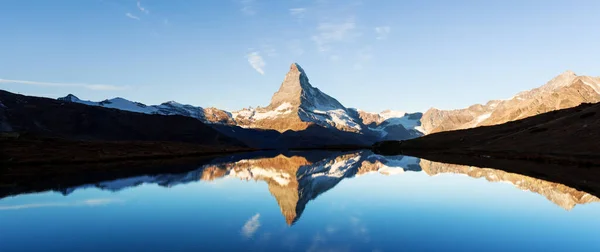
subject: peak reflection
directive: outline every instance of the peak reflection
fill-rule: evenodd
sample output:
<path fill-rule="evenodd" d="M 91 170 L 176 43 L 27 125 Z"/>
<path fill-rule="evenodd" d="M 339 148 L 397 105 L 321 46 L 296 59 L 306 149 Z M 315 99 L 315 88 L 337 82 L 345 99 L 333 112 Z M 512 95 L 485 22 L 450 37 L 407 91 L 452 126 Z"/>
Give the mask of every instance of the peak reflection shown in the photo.
<path fill-rule="evenodd" d="M 408 156 L 383 156 L 375 154 L 370 151 L 340 152 L 302 152 L 243 154 L 214 160 L 209 163 L 186 172 L 136 176 L 64 188 L 57 186 L 45 190 L 55 189 L 66 195 L 83 188 L 97 188 L 103 190 L 118 191 L 144 184 L 154 184 L 165 187 L 172 187 L 182 184 L 233 178 L 245 181 L 259 181 L 267 183 L 270 194 L 274 197 L 287 224 L 292 225 L 299 220 L 308 203 L 334 187 L 344 179 L 359 177 L 367 174 L 396 175 L 408 172 L 422 172 L 430 177 L 440 174 L 463 174 L 473 178 L 483 178 L 491 182 L 507 182 L 519 189 L 533 192 L 541 195 L 562 208 L 569 210 L 580 204 L 600 201 L 596 196 L 561 184 L 494 169 L 441 163 Z"/>

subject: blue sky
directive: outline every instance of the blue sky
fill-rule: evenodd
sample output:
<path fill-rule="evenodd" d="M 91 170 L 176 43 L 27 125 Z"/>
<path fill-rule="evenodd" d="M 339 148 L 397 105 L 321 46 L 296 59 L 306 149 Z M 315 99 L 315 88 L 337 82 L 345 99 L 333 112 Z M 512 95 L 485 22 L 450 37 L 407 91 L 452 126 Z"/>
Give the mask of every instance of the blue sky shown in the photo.
<path fill-rule="evenodd" d="M 600 28 L 599 1 L 515 0 L 499 1 L 289 0 L 207 0 L 203 1 L 163 0 L 9 0 L 0 2 L 0 89 L 31 95 L 57 97 L 72 93 L 83 99 L 99 100 L 118 96 L 149 104 L 155 104 L 170 100 L 207 107 L 212 106 L 230 110 L 251 106 L 267 105 L 272 95 L 278 88 L 291 63 L 298 62 L 307 72 L 312 84 L 334 97 L 347 106 L 370 111 L 389 109 L 408 111 L 423 111 L 431 107 L 454 109 L 493 99 L 508 98 L 520 91 L 537 87 L 564 71 L 571 70 L 581 75 L 600 76 Z"/>

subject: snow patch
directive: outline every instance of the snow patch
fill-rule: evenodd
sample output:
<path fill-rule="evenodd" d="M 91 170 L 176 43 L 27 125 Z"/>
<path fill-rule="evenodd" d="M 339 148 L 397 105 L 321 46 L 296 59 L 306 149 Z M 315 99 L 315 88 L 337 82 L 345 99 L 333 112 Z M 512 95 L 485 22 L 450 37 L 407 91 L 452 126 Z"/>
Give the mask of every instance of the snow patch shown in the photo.
<path fill-rule="evenodd" d="M 414 166 L 418 166 L 420 161 L 420 158 L 413 157 L 409 156 L 404 156 L 400 155 L 398 156 L 388 156 L 384 158 L 385 162 L 384 164 L 388 167 L 394 167 L 394 169 L 396 169 L 400 168 L 406 170 L 411 170 L 409 166 L 413 165 Z"/>
<path fill-rule="evenodd" d="M 416 130 L 421 133 L 425 135 L 427 134 L 427 132 L 422 126 L 418 126 L 414 128 Z"/>
<path fill-rule="evenodd" d="M 250 119 L 261 120 L 269 118 L 276 118 L 277 116 L 292 113 L 292 110 L 293 106 L 289 103 L 285 102 L 287 103 L 283 103 L 273 110 L 264 112 L 260 112 L 256 111 L 255 112 L 250 118 Z"/>
<path fill-rule="evenodd" d="M 476 124 L 473 126 L 477 126 L 477 125 L 490 117 L 492 113 L 490 112 L 483 114 L 477 117 L 474 124 Z"/>
<path fill-rule="evenodd" d="M 399 118 L 392 118 L 388 119 L 385 121 L 387 125 L 402 125 L 404 128 L 409 129 L 414 129 L 415 127 L 420 126 L 420 120 L 418 119 L 409 119 L 408 115 L 403 117 Z"/>
<path fill-rule="evenodd" d="M 600 83 L 595 83 L 589 82 L 585 80 L 582 79 L 582 82 L 586 85 L 590 86 L 596 93 L 600 94 Z"/>
<path fill-rule="evenodd" d="M 384 165 L 383 167 L 378 170 L 378 172 L 384 175 L 392 176 L 395 175 L 402 174 L 406 171 L 403 169 L 399 168 L 395 168 Z"/>
<path fill-rule="evenodd" d="M 232 112 L 232 116 L 234 119 L 238 117 L 238 116 L 243 118 L 247 118 L 248 119 L 254 115 L 255 111 L 254 109 L 243 109 L 239 111 Z"/>
<path fill-rule="evenodd" d="M 277 183 L 282 186 L 287 186 L 290 182 L 290 176 L 288 173 L 277 171 L 273 169 L 267 169 L 260 167 L 253 166 L 247 169 L 236 170 L 234 169 L 231 170 L 228 175 L 231 177 L 235 177 L 244 180 L 257 180 L 262 178 L 271 179 Z"/>
<path fill-rule="evenodd" d="M 113 108 L 133 112 L 149 114 L 155 113 L 159 110 L 156 108 L 151 106 L 147 106 L 143 104 L 134 102 L 121 98 L 116 98 L 106 101 L 100 102 L 99 105 L 108 108 Z"/>
<path fill-rule="evenodd" d="M 127 100 L 119 97 L 99 102 L 81 100 L 74 96 L 71 95 L 63 98 L 59 98 L 59 100 L 74 102 L 91 106 L 97 106 L 122 110 L 132 112 L 148 114 L 173 115 L 180 115 L 198 119 L 206 123 L 211 123 L 206 121 L 204 115 L 204 109 L 200 107 L 196 107 L 191 105 L 186 105 L 171 101 L 163 103 L 159 105 L 154 105 L 148 106 L 144 104 Z"/>
<path fill-rule="evenodd" d="M 405 116 L 406 114 L 406 113 L 402 111 L 397 111 L 387 110 L 380 113 L 378 114 L 385 120 L 392 118 L 401 118 Z"/>
<path fill-rule="evenodd" d="M 344 109 L 336 109 L 324 111 L 322 110 L 314 109 L 311 114 L 316 115 L 312 119 L 316 120 L 319 125 L 325 126 L 329 125 L 337 128 L 339 128 L 335 126 L 340 126 L 348 128 L 352 128 L 358 130 L 362 130 L 361 126 L 357 123 L 348 115 Z"/>

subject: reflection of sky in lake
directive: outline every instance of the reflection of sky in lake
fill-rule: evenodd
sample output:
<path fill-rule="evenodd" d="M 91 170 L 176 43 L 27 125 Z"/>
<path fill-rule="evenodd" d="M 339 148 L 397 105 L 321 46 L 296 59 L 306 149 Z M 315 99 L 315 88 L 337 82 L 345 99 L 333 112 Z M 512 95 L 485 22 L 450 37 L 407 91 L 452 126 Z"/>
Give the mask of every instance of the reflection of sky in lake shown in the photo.
<path fill-rule="evenodd" d="M 286 203 L 281 194 L 263 180 L 249 181 L 227 176 L 211 181 L 199 181 L 164 188 L 155 184 L 144 184 L 114 192 L 89 187 L 75 190 L 67 196 L 52 192 L 16 196 L 0 199 L 0 251 L 27 250 L 81 251 L 196 250 L 333 251 L 457 250 L 488 251 L 524 250 L 537 251 L 598 251 L 600 245 L 600 204 L 596 202 L 578 205 L 569 211 L 538 194 L 521 190 L 508 183 L 491 183 L 485 180 L 447 173 L 431 177 L 426 172 L 406 172 L 392 176 L 385 176 L 376 172 L 344 179 L 308 203 L 301 216 L 292 226 L 288 226 L 280 204 Z M 314 190 L 322 189 L 323 185 L 312 183 Z M 319 178 L 315 172 L 312 177 Z"/>

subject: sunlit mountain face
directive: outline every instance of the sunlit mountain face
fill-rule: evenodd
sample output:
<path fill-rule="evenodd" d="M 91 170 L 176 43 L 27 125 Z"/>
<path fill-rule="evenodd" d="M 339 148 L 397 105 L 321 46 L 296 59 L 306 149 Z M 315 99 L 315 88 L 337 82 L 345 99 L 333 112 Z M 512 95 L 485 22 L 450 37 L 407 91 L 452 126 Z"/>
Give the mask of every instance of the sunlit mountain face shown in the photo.
<path fill-rule="evenodd" d="M 56 186 L 48 189 L 60 192 L 67 197 L 77 191 L 92 188 L 115 192 L 127 190 L 143 185 L 156 185 L 169 188 L 191 183 L 217 183 L 222 180 L 231 179 L 266 183 L 270 193 L 277 203 L 287 225 L 292 225 L 299 221 L 309 202 L 313 201 L 346 179 L 360 180 L 364 176 L 402 176 L 406 173 L 423 173 L 429 176 L 436 176 L 444 174 L 457 174 L 464 175 L 477 179 L 483 178 L 490 182 L 503 182 L 511 184 L 517 189 L 538 194 L 567 211 L 578 205 L 600 201 L 596 196 L 564 185 L 530 177 L 494 169 L 441 163 L 408 156 L 381 156 L 368 151 L 346 152 L 290 152 L 286 153 L 264 152 L 218 159 L 194 169 L 184 172 L 135 176 L 69 187 Z"/>

